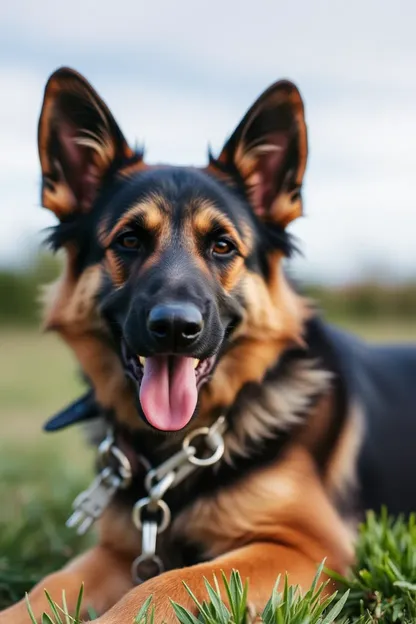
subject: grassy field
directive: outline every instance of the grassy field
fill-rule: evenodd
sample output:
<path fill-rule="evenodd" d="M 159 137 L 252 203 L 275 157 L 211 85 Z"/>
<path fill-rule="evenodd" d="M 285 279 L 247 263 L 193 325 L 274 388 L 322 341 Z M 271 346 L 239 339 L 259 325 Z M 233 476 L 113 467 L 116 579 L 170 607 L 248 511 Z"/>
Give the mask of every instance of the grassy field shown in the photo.
<path fill-rule="evenodd" d="M 73 531 L 65 529 L 64 524 L 73 497 L 88 481 L 92 473 L 93 452 L 84 445 L 80 431 L 72 430 L 50 434 L 42 433 L 43 422 L 81 392 L 83 387 L 78 376 L 76 364 L 65 346 L 53 335 L 42 335 L 34 329 L 19 329 L 4 326 L 0 331 L 0 495 L 2 502 L 0 506 L 0 608 L 15 600 L 35 581 L 51 569 L 59 566 L 90 539 L 82 540 L 74 536 Z M 416 341 L 416 323 L 379 323 L 359 324 L 347 327 L 368 340 Z"/>
<path fill-rule="evenodd" d="M 74 430 L 47 434 L 42 431 L 42 425 L 48 418 L 78 395 L 83 389 L 76 364 L 67 348 L 52 334 L 42 334 L 34 329 L 1 328 L 0 333 L 0 487 L 7 487 L 12 472 L 16 480 L 19 474 L 23 482 L 27 479 L 48 491 L 51 483 L 56 484 L 55 467 L 59 465 L 71 481 L 88 479 L 91 473 L 92 451 L 84 444 L 80 431 Z M 5 509 L 0 506 L 0 521 Z"/>
<path fill-rule="evenodd" d="M 15 600 L 36 580 L 49 570 L 60 565 L 82 547 L 84 543 L 63 526 L 71 501 L 92 475 L 92 451 L 86 448 L 79 431 L 73 430 L 62 433 L 46 434 L 42 432 L 42 424 L 46 419 L 79 393 L 82 388 L 74 361 L 65 347 L 52 335 L 42 335 L 34 329 L 0 328 L 0 498 L 2 502 L 0 506 L 0 608 Z"/>

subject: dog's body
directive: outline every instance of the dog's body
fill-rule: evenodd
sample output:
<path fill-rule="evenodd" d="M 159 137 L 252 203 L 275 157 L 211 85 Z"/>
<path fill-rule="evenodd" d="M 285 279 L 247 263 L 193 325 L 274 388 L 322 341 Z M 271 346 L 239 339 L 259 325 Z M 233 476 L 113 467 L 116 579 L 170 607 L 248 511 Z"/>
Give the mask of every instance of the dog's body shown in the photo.
<path fill-rule="evenodd" d="M 220 415 L 225 416 L 224 455 L 214 466 L 199 469 L 163 496 L 172 513 L 172 522 L 158 542 L 158 553 L 168 571 L 132 589 L 131 564 L 140 553 L 140 534 L 130 519 L 134 503 L 146 495 L 143 471 L 135 467 L 131 486 L 119 491 L 99 522 L 99 545 L 64 569 L 44 580 L 31 594 L 32 607 L 38 616 L 46 607 L 42 588 L 47 587 L 57 599 L 64 588 L 71 609 L 81 583 L 85 582 L 86 602 L 102 614 L 98 624 L 129 624 L 149 594 L 153 594 L 158 621 L 174 622 L 168 598 L 192 607 L 182 584 L 184 579 L 199 598 L 204 598 L 203 577 L 236 568 L 250 580 L 250 601 L 261 610 L 279 573 L 289 572 L 289 580 L 307 587 L 324 557 L 329 567 L 344 573 L 353 560 L 353 529 L 364 510 L 386 504 L 393 513 L 414 509 L 416 501 L 412 446 L 416 431 L 416 348 L 373 348 L 322 323 L 309 304 L 288 285 L 281 263 L 292 247 L 284 228 L 301 213 L 301 186 L 307 151 L 302 101 L 295 87 L 287 82 L 276 83 L 254 104 L 222 151 L 205 169 L 150 167 L 128 147 L 109 110 L 83 78 L 66 68 L 53 75 L 47 85 L 39 129 L 39 146 L 43 177 L 42 203 L 55 212 L 61 222 L 52 236 L 53 245 L 67 250 L 66 272 L 48 296 L 45 327 L 58 331 L 73 350 L 93 388 L 103 424 L 112 426 L 116 440 L 133 460 L 142 454 L 155 467 L 180 449 L 185 434 L 202 425 L 210 428 Z M 28 621 L 22 602 L 0 615 L 0 623 L 19 624 Z"/>
<path fill-rule="evenodd" d="M 416 371 L 416 348 L 412 346 L 368 345 L 349 335 L 330 328 L 329 332 L 330 338 L 342 362 L 348 396 L 357 397 L 362 410 L 364 426 L 357 464 L 357 480 L 361 510 L 368 509 L 379 510 L 381 506 L 386 506 L 391 514 L 410 513 L 416 509 L 416 482 L 412 474 L 415 460 L 414 447 L 414 437 L 416 433 L 416 395 L 413 388 Z"/>

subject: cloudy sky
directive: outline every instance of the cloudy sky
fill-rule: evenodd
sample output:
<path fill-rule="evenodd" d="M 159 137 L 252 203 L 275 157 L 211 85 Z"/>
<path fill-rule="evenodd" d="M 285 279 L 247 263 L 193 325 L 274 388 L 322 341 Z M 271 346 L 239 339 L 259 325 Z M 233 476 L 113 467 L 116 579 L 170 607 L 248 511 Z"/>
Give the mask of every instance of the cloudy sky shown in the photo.
<path fill-rule="evenodd" d="M 412 0 L 325 0 L 252 0 L 210 0 L 206 3 L 189 0 L 71 0 L 64 3 L 53 0 L 20 0 L 0 3 L 0 185 L 1 191 L 0 264 L 12 264 L 28 256 L 38 241 L 37 232 L 54 222 L 53 216 L 39 207 L 39 172 L 36 147 L 36 127 L 44 84 L 49 74 L 60 65 L 70 65 L 85 74 L 109 104 L 129 141 L 145 142 L 148 160 L 187 164 L 204 164 L 208 143 L 217 151 L 254 99 L 274 80 L 285 77 L 296 81 L 305 99 L 311 151 L 305 186 L 305 217 L 290 228 L 300 240 L 304 256 L 296 262 L 297 271 L 317 279 L 338 282 L 373 272 L 389 278 L 416 276 L 416 36 L 416 3 Z"/>

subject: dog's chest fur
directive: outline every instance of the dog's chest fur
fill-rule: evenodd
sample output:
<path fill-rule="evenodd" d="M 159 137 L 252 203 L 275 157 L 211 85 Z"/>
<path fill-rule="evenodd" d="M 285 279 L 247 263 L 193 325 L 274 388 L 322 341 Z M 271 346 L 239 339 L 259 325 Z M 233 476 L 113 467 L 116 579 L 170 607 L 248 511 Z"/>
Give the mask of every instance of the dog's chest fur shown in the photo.
<path fill-rule="evenodd" d="M 286 522 L 309 514 L 318 514 L 317 505 L 325 505 L 334 521 L 336 513 L 329 503 L 323 482 L 314 462 L 313 455 L 318 430 L 326 428 L 332 405 L 330 401 L 331 375 L 309 359 L 294 359 L 281 370 L 277 378 L 272 376 L 258 387 L 251 386 L 242 392 L 228 415 L 228 429 L 224 435 L 226 450 L 221 463 L 210 469 L 202 469 L 168 493 L 165 499 L 173 513 L 172 525 L 159 539 L 158 550 L 167 567 L 173 568 L 216 556 L 257 539 L 266 540 L 279 538 L 279 532 L 285 532 Z M 140 534 L 131 522 L 131 511 L 135 502 L 144 495 L 143 474 L 139 476 L 129 490 L 119 494 L 115 503 L 100 522 L 101 539 L 132 557 L 140 553 Z M 177 447 L 148 451 L 158 438 L 136 434 L 130 437 L 136 453 L 143 453 L 155 463 L 165 460 Z M 320 510 L 315 522 L 317 528 L 322 518 Z"/>

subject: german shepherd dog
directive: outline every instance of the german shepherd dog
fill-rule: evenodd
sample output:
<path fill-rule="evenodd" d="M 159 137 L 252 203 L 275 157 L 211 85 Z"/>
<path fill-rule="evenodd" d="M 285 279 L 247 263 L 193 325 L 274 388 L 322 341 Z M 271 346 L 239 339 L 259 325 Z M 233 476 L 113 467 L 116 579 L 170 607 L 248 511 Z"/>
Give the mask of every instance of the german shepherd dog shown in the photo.
<path fill-rule="evenodd" d="M 386 504 L 392 513 L 411 511 L 416 504 L 416 347 L 371 347 L 327 325 L 286 279 L 282 264 L 294 247 L 285 228 L 302 214 L 301 188 L 307 160 L 307 136 L 302 99 L 295 85 L 283 80 L 270 86 L 251 107 L 216 158 L 211 153 L 206 168 L 146 165 L 142 152 L 131 149 L 107 106 L 84 78 L 74 71 L 63 67 L 49 77 L 39 123 L 39 151 L 42 174 L 42 205 L 54 212 L 59 221 L 51 236 L 54 249 L 65 249 L 66 265 L 62 276 L 49 293 L 44 327 L 58 332 L 75 353 L 91 386 L 92 399 L 104 428 L 111 427 L 117 445 L 129 459 L 133 477 L 128 486 L 117 491 L 98 522 L 99 544 L 41 582 L 29 595 L 36 618 L 46 609 L 44 587 L 58 600 L 65 588 L 69 611 L 74 609 L 81 582 L 85 584 L 85 604 L 100 614 L 97 624 L 130 624 L 148 596 L 153 595 L 157 622 L 175 622 L 170 598 L 193 610 L 184 580 L 199 599 L 205 599 L 204 578 L 238 569 L 250 582 L 249 599 L 258 611 L 264 606 L 279 573 L 289 573 L 289 581 L 308 588 L 320 562 L 343 574 L 353 562 L 354 528 L 365 510 Z M 136 585 L 131 576 L 132 563 L 141 553 L 142 536 L 132 519 L 132 507 L 146 496 L 144 462 L 156 468 L 180 451 L 185 437 L 201 427 L 208 437 L 221 421 L 222 455 L 215 464 L 200 466 L 162 494 L 172 519 L 157 541 L 157 554 L 166 570 Z M 0 614 L 0 623 L 21 624 L 29 621 L 23 602 Z M 159 528 L 155 505 L 151 524 Z"/>

